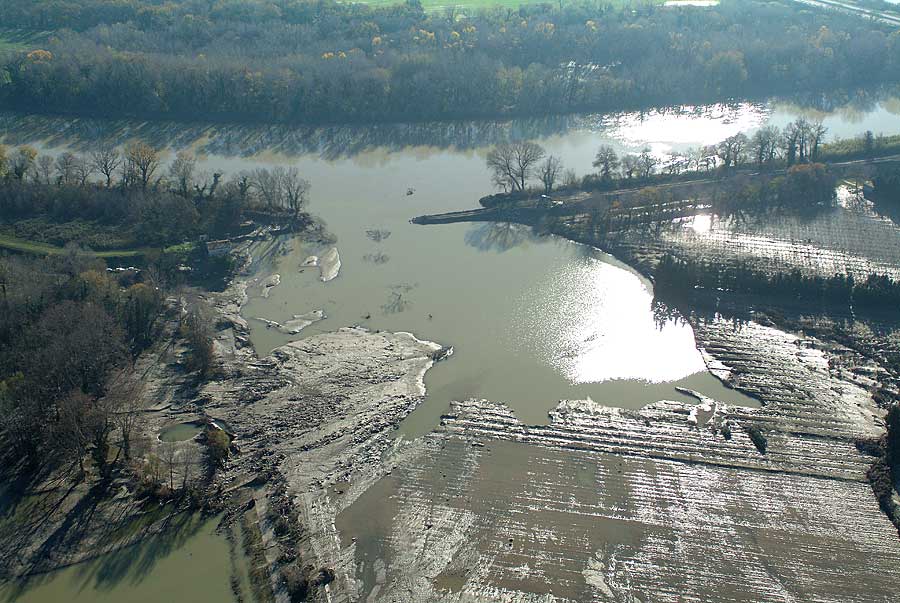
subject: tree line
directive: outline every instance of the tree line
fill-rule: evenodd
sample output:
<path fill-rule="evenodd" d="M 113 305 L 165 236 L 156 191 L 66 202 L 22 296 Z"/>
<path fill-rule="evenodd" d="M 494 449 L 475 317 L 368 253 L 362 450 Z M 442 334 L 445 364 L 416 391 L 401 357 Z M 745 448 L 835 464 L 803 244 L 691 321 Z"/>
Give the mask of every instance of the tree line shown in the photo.
<path fill-rule="evenodd" d="M 770 272 L 741 261 L 724 264 L 720 262 L 688 259 L 665 254 L 654 272 L 654 289 L 662 299 L 672 298 L 697 302 L 698 293 L 705 291 L 719 295 L 722 291 L 765 297 L 767 302 L 780 301 L 801 303 L 806 307 L 834 307 L 852 311 L 883 311 L 894 312 L 900 303 L 900 283 L 888 275 L 870 274 L 863 280 L 858 281 L 850 274 L 836 274 L 830 277 L 807 275 L 796 269 L 786 272 Z"/>
<path fill-rule="evenodd" d="M 656 174 L 676 176 L 686 173 L 710 172 L 715 169 L 725 171 L 741 168 L 754 168 L 761 171 L 788 168 L 797 164 L 817 163 L 823 158 L 827 128 L 819 121 L 810 121 L 802 117 L 790 123 L 783 129 L 770 125 L 759 128 L 750 137 L 742 132 L 733 135 L 716 144 L 684 151 L 675 151 L 662 158 L 653 155 L 648 147 L 637 154 L 627 154 L 619 156 L 612 147 L 605 145 L 598 148 L 593 165 L 599 171 L 587 180 L 587 184 L 602 185 L 617 180 L 647 179 Z"/>
<path fill-rule="evenodd" d="M 593 0 L 466 12 L 453 9 L 427 13 L 416 0 L 380 7 L 326 0 L 171 0 L 10 0 L 4 3 L 4 26 L 55 31 L 43 48 L 0 56 L 0 104 L 21 111 L 212 120 L 321 123 L 518 116 L 625 109 L 793 93 L 797 90 L 826 91 L 900 80 L 900 36 L 877 24 L 835 11 L 814 11 L 788 4 L 730 0 L 704 10 L 672 8 L 637 2 L 618 9 Z"/>
<path fill-rule="evenodd" d="M 778 204 L 772 196 L 795 197 L 792 185 L 812 194 L 809 203 L 827 202 L 833 195 L 833 185 L 830 193 L 824 190 L 832 183 L 820 161 L 824 155 L 832 155 L 824 141 L 827 130 L 821 122 L 811 122 L 801 117 L 787 125 L 783 131 L 775 126 L 762 127 L 749 137 L 743 133 L 737 133 L 716 144 L 684 152 L 674 151 L 663 158 L 653 154 L 649 146 L 638 153 L 619 153 L 609 145 L 599 146 L 592 165 L 597 171 L 580 178 L 571 170 L 565 170 L 560 158 L 548 154 L 539 144 L 529 141 L 497 144 L 486 156 L 486 164 L 491 173 L 494 184 L 505 193 L 526 194 L 535 189 L 531 185 L 537 180 L 537 190 L 547 195 L 557 188 L 568 189 L 607 190 L 653 183 L 672 177 L 708 174 L 714 170 L 722 172 L 751 168 L 770 172 L 778 168 L 787 168 L 787 176 L 761 192 L 770 192 L 768 204 Z M 868 131 L 860 140 L 873 140 L 871 151 L 875 151 L 874 136 Z M 808 177 L 809 183 L 799 182 L 802 177 Z M 849 148 L 842 140 L 841 148 Z"/>
<path fill-rule="evenodd" d="M 48 242 L 60 245 L 75 242 L 99 250 L 179 244 L 200 237 L 221 238 L 233 233 L 239 228 L 248 209 L 282 212 L 297 219 L 308 200 L 310 186 L 295 167 L 260 168 L 225 179 L 222 174 L 199 170 L 195 156 L 181 151 L 167 165 L 159 151 L 141 142 L 133 142 L 120 149 L 102 145 L 85 155 L 67 152 L 55 156 L 39 154 L 28 145 L 11 150 L 0 145 L 0 220 L 24 238 L 51 237 Z M 68 229 L 54 228 L 55 224 L 69 225 Z"/>

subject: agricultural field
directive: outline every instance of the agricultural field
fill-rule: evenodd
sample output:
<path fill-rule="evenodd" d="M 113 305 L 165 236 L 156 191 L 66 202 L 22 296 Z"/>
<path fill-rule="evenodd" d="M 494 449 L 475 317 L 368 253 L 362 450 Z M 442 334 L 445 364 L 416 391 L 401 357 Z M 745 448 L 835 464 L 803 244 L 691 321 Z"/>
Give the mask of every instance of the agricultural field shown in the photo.
<path fill-rule="evenodd" d="M 423 7 L 429 11 L 438 11 L 452 7 L 465 10 L 480 10 L 498 7 L 511 8 L 517 8 L 523 5 L 548 3 L 566 5 L 570 0 L 557 0 L 553 1 L 547 0 L 421 0 Z M 667 0 L 609 0 L 605 3 L 614 6 L 657 4 L 663 4 Z M 387 6 L 400 3 L 400 0 L 364 0 L 357 3 L 375 6 Z"/>
<path fill-rule="evenodd" d="M 50 32 L 29 31 L 10 29 L 4 29 L 0 28 L 0 52 L 9 51 L 30 50 L 38 47 L 49 37 Z"/>

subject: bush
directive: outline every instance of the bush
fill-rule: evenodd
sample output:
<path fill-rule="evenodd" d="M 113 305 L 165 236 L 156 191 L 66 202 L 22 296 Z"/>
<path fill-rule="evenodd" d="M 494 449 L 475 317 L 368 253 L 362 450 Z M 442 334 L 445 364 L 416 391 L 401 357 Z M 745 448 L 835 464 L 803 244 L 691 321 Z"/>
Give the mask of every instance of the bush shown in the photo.
<path fill-rule="evenodd" d="M 181 327 L 183 337 L 187 340 L 190 351 L 187 361 L 188 368 L 199 373 L 202 378 L 207 378 L 212 374 L 215 360 L 213 349 L 213 330 L 211 321 L 202 308 L 198 306 L 190 310 L 184 320 Z"/>
<path fill-rule="evenodd" d="M 758 425 L 750 425 L 745 427 L 747 433 L 753 443 L 761 454 L 765 454 L 767 449 L 767 439 L 760 429 Z"/>
<path fill-rule="evenodd" d="M 206 435 L 206 443 L 209 455 L 214 464 L 218 466 L 223 466 L 228 457 L 231 441 L 229 436 L 223 430 L 212 428 L 207 428 Z"/>
<path fill-rule="evenodd" d="M 289 600 L 293 603 L 298 603 L 306 600 L 310 590 L 309 572 L 306 568 L 302 569 L 295 564 L 290 564 L 281 568 L 281 575 L 282 583 L 288 592 Z"/>

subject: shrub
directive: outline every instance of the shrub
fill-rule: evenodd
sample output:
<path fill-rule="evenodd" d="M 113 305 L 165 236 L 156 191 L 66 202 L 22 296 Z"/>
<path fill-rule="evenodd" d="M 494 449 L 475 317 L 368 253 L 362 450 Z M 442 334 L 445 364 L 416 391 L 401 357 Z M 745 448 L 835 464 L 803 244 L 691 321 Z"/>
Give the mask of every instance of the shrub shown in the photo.
<path fill-rule="evenodd" d="M 206 442 L 209 456 L 215 465 L 220 466 L 224 465 L 229 453 L 230 445 L 230 438 L 223 430 L 212 428 L 208 428 L 206 432 Z"/>
<path fill-rule="evenodd" d="M 760 429 L 758 425 L 750 425 L 745 427 L 747 433 L 753 443 L 761 454 L 765 454 L 767 449 L 767 439 Z"/>

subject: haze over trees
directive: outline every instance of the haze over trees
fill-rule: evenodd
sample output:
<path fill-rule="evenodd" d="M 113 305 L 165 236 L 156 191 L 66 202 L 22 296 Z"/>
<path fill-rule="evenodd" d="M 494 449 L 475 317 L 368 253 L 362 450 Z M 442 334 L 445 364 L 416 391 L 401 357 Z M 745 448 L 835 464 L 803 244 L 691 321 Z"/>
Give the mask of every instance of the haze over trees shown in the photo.
<path fill-rule="evenodd" d="M 574 173 L 564 176 L 564 167 L 559 159 L 553 156 L 546 157 L 544 148 L 533 142 L 504 143 L 496 146 L 487 154 L 486 161 L 495 185 L 505 193 L 520 193 L 529 191 L 530 184 L 536 179 L 541 183 L 541 192 L 548 194 L 560 185 L 564 188 L 605 189 L 646 184 L 656 180 L 693 174 L 708 175 L 714 168 L 726 175 L 732 171 L 754 169 L 761 171 L 785 170 L 788 177 L 810 173 L 805 166 L 818 163 L 824 153 L 835 159 L 872 155 L 877 148 L 880 152 L 900 152 L 900 141 L 873 136 L 870 131 L 855 139 L 838 141 L 830 145 L 822 143 L 828 129 L 820 122 L 811 122 L 801 117 L 787 125 L 783 131 L 775 126 L 763 126 L 750 137 L 740 132 L 708 147 L 672 152 L 663 157 L 653 153 L 649 147 L 637 153 L 619 153 L 610 145 L 600 145 L 592 165 L 597 171 L 578 180 Z M 825 202 L 832 191 L 825 191 L 822 195 L 816 194 L 812 203 Z"/>
<path fill-rule="evenodd" d="M 617 9 L 600 2 L 549 3 L 471 12 L 425 12 L 417 1 L 379 7 L 326 0 L 223 0 L 218 2 L 129 0 L 73 0 L 57 3 L 8 0 L 3 5 L 3 26 L 54 31 L 44 48 L 0 54 L 0 102 L 4 107 L 33 112 L 241 121 L 335 122 L 537 115 L 585 111 L 609 111 L 650 106 L 822 91 L 900 81 L 900 37 L 885 26 L 835 11 L 814 11 L 795 4 L 731 0 L 701 11 L 659 7 L 639 2 Z"/>

